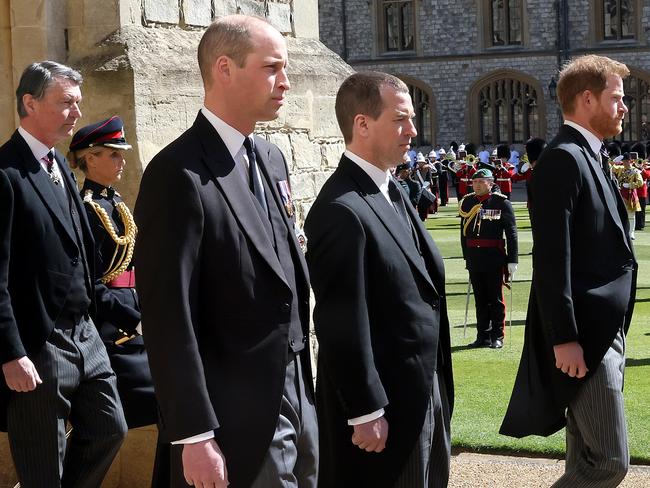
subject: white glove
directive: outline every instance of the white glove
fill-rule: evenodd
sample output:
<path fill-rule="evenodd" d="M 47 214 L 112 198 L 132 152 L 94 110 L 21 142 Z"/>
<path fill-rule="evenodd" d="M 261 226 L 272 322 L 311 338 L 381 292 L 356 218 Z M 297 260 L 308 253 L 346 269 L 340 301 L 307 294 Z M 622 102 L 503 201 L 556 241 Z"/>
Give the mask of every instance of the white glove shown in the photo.
<path fill-rule="evenodd" d="M 527 162 L 523 164 L 520 169 L 520 173 L 525 173 L 529 170 L 531 166 L 530 163 Z"/>
<path fill-rule="evenodd" d="M 624 183 L 623 182 L 622 187 L 628 189 L 630 188 L 630 184 L 628 183 Z"/>
<path fill-rule="evenodd" d="M 518 267 L 517 263 L 508 263 L 507 266 L 509 278 L 510 282 L 514 280 L 514 276 L 518 268 Z"/>

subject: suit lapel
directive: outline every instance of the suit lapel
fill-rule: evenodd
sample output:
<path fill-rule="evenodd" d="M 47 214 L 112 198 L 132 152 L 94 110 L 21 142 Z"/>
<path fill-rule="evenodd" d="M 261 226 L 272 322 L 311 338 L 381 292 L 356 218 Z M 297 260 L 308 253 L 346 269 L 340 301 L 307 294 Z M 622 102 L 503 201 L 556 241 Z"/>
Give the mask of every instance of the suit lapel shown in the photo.
<path fill-rule="evenodd" d="M 275 173 L 275 166 L 271 161 L 271 157 L 270 152 L 272 147 L 265 139 L 255 136 L 255 143 L 256 153 L 258 157 L 258 165 L 263 175 L 266 179 L 268 186 L 272 195 L 267 195 L 267 202 L 271 205 L 274 201 L 288 230 L 292 251 L 300 264 L 299 267 L 305 282 L 309 283 L 307 267 L 303 252 L 300 248 L 295 235 L 295 223 L 289 219 L 277 187 L 277 182 L 283 178 Z"/>
<path fill-rule="evenodd" d="M 66 219 L 62 209 L 54 192 L 55 188 L 49 177 L 43 169 L 40 163 L 35 158 L 29 147 L 20 134 L 16 131 L 13 137 L 18 147 L 23 159 L 28 178 L 47 209 L 59 223 L 73 242 L 76 242 L 68 219 Z"/>
<path fill-rule="evenodd" d="M 241 229 L 251 242 L 257 251 L 283 282 L 287 283 L 285 276 L 261 217 L 254 205 L 252 193 L 245 183 L 236 167 L 235 163 L 222 140 L 216 131 L 200 112 L 194 124 L 204 150 L 204 163 L 212 174 L 217 185 L 230 205 L 233 216 L 238 222 Z"/>
<path fill-rule="evenodd" d="M 593 153 L 589 144 L 582 134 L 574 128 L 564 125 L 570 130 L 578 145 L 582 147 L 583 154 L 588 163 L 589 168 L 596 183 L 599 188 L 599 192 L 615 224 L 623 236 L 627 246 L 631 250 L 632 246 L 629 240 L 629 233 L 626 229 L 626 224 L 627 218 L 623 217 L 620 211 L 624 207 L 624 203 L 617 188 L 615 188 L 604 173 L 600 160 L 599 155 Z"/>
<path fill-rule="evenodd" d="M 435 292 L 435 287 L 424 265 L 424 261 L 417 251 L 413 240 L 401 222 L 398 214 L 367 174 L 353 162 L 344 156 L 339 166 L 346 170 L 361 189 L 361 198 L 368 204 L 379 220 L 382 223 L 411 264 L 431 287 Z M 409 213 L 412 217 L 413 213 L 408 209 Z M 410 204 L 407 202 L 406 207 L 408 208 Z"/>

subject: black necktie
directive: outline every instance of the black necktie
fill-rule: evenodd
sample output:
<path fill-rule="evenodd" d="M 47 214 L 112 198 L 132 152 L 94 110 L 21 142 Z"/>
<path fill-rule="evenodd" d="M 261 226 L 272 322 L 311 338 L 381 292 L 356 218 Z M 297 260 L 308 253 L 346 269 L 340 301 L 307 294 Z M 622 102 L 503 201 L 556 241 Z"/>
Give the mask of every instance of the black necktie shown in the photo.
<path fill-rule="evenodd" d="M 388 184 L 388 194 L 395 210 L 400 217 L 400 219 L 407 230 L 411 235 L 418 252 L 420 252 L 419 240 L 408 215 L 405 203 L 401 193 L 397 187 L 395 181 L 391 178 Z"/>
<path fill-rule="evenodd" d="M 611 168 L 609 164 L 609 156 L 608 152 L 604 143 L 601 146 L 600 152 L 601 164 L 602 169 L 605 175 L 606 176 L 611 179 Z"/>
<path fill-rule="evenodd" d="M 54 155 L 52 151 L 48 151 L 48 152 L 45 157 L 45 160 L 46 158 L 48 162 L 47 165 L 48 172 L 52 173 L 53 167 Z"/>
<path fill-rule="evenodd" d="M 246 150 L 249 164 L 249 182 L 251 191 L 256 198 L 268 216 L 268 209 L 259 177 L 258 172 L 256 157 L 254 150 L 254 145 L 251 137 L 246 137 L 243 144 Z"/>

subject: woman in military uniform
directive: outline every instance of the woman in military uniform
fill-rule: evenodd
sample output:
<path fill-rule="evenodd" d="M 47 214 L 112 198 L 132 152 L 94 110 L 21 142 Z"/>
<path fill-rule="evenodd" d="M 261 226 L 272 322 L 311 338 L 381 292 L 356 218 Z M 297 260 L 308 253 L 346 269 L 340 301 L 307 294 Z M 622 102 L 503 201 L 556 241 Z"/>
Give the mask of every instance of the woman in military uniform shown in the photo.
<path fill-rule="evenodd" d="M 112 185 L 120 180 L 126 163 L 123 156 L 123 151 L 131 148 L 124 137 L 122 120 L 116 116 L 80 129 L 74 136 L 70 145 L 69 163 L 71 167 L 80 169 L 86 175 L 81 193 L 95 241 L 96 286 L 106 286 L 110 292 L 104 294 L 108 306 L 98 307 L 103 312 L 94 318 L 107 350 L 117 378 L 118 389 L 129 429 L 157 423 L 157 409 L 152 381 L 142 335 L 139 325 L 140 316 L 138 300 L 135 288 L 135 271 L 131 263 L 137 230 L 131 213 Z"/>

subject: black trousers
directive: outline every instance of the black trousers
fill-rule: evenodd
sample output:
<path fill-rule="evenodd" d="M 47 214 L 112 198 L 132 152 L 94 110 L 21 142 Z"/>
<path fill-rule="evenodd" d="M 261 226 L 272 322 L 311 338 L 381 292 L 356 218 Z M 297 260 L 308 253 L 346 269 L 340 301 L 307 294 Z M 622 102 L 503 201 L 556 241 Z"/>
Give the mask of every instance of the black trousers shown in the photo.
<path fill-rule="evenodd" d="M 648 198 L 644 197 L 639 198 L 641 209 L 635 213 L 635 230 L 643 230 L 645 227 L 645 221 L 646 211 L 647 199 Z"/>
<path fill-rule="evenodd" d="M 127 428 L 116 386 L 116 378 L 111 368 L 106 350 L 92 321 L 82 318 L 78 324 L 57 325 L 44 345 L 38 353 L 30 357 L 43 382 L 30 392 L 12 392 L 7 411 L 8 437 L 13 460 L 22 488 L 55 488 L 59 487 L 90 488 L 99 487 L 123 441 Z M 66 422 L 71 424 L 73 429 L 66 446 Z"/>
<path fill-rule="evenodd" d="M 495 340 L 504 338 L 505 316 L 505 304 L 503 296 L 503 273 L 501 268 L 497 268 L 487 271 L 470 271 L 469 273 L 475 300 L 477 324 L 477 340 Z"/>

